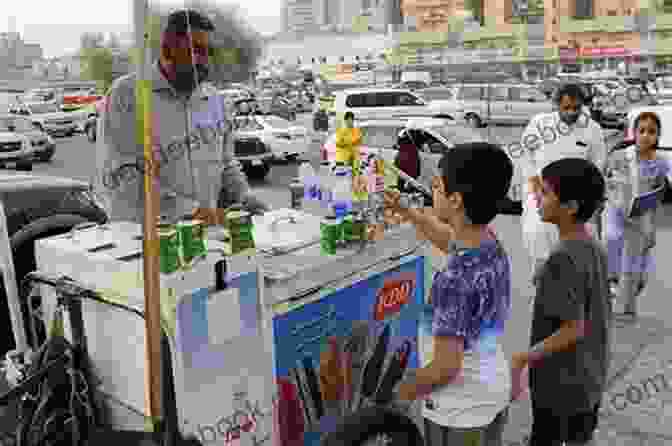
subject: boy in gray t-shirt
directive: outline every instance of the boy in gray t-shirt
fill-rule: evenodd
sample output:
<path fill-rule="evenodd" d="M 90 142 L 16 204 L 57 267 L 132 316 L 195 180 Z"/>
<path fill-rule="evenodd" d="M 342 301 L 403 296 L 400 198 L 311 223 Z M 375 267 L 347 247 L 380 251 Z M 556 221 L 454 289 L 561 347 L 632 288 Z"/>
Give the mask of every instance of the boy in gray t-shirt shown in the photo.
<path fill-rule="evenodd" d="M 547 260 L 535 273 L 536 294 L 531 332 L 531 351 L 514 354 L 512 361 L 514 369 L 530 366 L 530 387 L 532 403 L 533 423 L 530 445 L 590 444 L 597 422 L 599 407 L 605 389 L 610 357 L 610 331 L 611 309 L 608 290 L 608 266 L 606 252 L 585 230 L 584 223 L 590 219 L 603 202 L 605 190 L 604 180 L 597 167 L 588 161 L 569 158 L 550 163 L 542 172 L 543 195 L 540 213 L 543 221 L 555 224 L 559 228 L 560 239 Z"/>

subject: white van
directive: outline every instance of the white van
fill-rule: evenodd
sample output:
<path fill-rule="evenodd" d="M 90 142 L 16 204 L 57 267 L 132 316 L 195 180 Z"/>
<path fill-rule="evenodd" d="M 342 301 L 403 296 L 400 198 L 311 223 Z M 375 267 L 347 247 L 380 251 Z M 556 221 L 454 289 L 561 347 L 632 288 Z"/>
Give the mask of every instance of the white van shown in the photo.
<path fill-rule="evenodd" d="M 391 88 L 379 89 L 372 89 L 353 89 L 336 92 L 334 108 L 339 121 L 343 119 L 344 114 L 349 111 L 353 113 L 357 121 L 376 119 L 391 119 L 413 117 L 437 117 L 452 118 L 451 116 L 441 115 L 437 110 L 418 95 L 408 90 Z"/>

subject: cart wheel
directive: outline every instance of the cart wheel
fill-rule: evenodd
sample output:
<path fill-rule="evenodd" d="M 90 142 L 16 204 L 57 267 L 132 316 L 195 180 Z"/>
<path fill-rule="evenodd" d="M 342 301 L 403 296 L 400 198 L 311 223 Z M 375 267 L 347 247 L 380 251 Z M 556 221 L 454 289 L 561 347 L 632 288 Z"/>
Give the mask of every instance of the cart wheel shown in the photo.
<path fill-rule="evenodd" d="M 424 446 L 424 441 L 418 428 L 410 418 L 397 411 L 381 407 L 368 407 L 344 418 L 334 431 L 326 435 L 322 441 L 322 446 L 366 446 L 374 444 L 384 438 L 384 444 L 388 446 L 404 446 L 411 445 Z"/>

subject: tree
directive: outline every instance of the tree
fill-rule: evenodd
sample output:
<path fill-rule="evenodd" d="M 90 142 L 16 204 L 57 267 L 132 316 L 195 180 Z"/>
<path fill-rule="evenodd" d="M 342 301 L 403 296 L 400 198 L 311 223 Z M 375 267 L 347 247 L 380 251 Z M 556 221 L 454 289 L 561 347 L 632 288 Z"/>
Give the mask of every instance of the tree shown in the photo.
<path fill-rule="evenodd" d="M 263 50 L 263 40 L 260 34 L 251 29 L 242 18 L 236 5 L 219 5 L 211 0 L 186 0 L 185 7 L 197 10 L 207 15 L 212 21 L 216 29 L 213 33 L 210 44 L 212 49 L 210 80 L 216 83 L 246 81 L 255 70 Z M 152 42 L 151 55 L 152 60 L 158 59 L 160 52 L 160 37 L 169 15 L 175 9 L 155 4 L 150 6 L 151 22 L 150 38 Z"/>
<path fill-rule="evenodd" d="M 82 77 L 87 80 L 93 80 L 98 82 L 102 90 L 106 92 L 113 80 L 113 67 L 114 59 L 111 51 L 107 48 L 90 48 L 86 49 L 82 49 L 81 53 Z"/>

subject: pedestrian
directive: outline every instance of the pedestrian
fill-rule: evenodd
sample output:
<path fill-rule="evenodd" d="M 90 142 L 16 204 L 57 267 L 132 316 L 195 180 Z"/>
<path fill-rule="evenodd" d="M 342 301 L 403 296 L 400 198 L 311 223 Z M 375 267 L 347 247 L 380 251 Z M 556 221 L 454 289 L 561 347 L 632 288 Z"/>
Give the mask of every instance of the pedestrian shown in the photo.
<path fill-rule="evenodd" d="M 590 116 L 585 110 L 585 96 L 580 86 L 576 84 L 567 84 L 558 88 L 554 100 L 558 110 L 551 113 L 543 113 L 533 117 L 522 136 L 521 141 L 525 158 L 523 165 L 523 239 L 532 261 L 532 277 L 538 267 L 546 260 L 551 248 L 558 240 L 557 228 L 551 224 L 543 223 L 540 219 L 537 210 L 541 194 L 540 172 L 544 167 L 557 160 L 570 157 L 576 157 L 590 160 L 601 169 L 604 163 L 607 151 L 600 126 Z M 599 219 L 594 222 L 599 224 Z"/>
<path fill-rule="evenodd" d="M 605 216 L 605 235 L 610 263 L 609 268 L 610 280 L 614 297 L 624 304 L 624 314 L 635 317 L 637 313 L 637 300 L 647 283 L 648 273 L 652 267 L 652 249 L 655 245 L 656 236 L 656 215 L 665 185 L 665 177 L 672 177 L 669 161 L 656 153 L 661 132 L 661 121 L 655 113 L 643 112 L 634 120 L 635 138 L 634 144 L 614 152 L 609 156 L 605 170 L 608 187 L 608 199 Z M 631 215 L 635 197 L 650 196 L 648 207 L 641 215 Z M 651 195 L 656 189 L 659 193 Z"/>
<path fill-rule="evenodd" d="M 419 151 L 417 146 L 406 131 L 402 131 L 398 144 L 398 153 L 394 161 L 395 166 L 414 179 L 418 179 L 420 175 L 421 163 Z M 398 183 L 399 190 L 406 193 L 415 192 L 410 184 L 401 178 L 399 178 Z"/>
<path fill-rule="evenodd" d="M 344 125 L 336 131 L 336 162 L 342 162 L 353 169 L 357 167 L 360 160 L 359 146 L 361 142 L 361 133 L 360 129 L 354 126 L 355 114 L 350 111 L 345 113 L 343 120 Z"/>
<path fill-rule="evenodd" d="M 512 370 L 519 371 L 529 367 L 529 381 L 533 421 L 529 446 L 589 445 L 597 425 L 599 408 L 606 386 L 607 374 L 609 367 L 611 306 L 609 302 L 607 276 L 608 261 L 604 247 L 586 232 L 585 224 L 594 214 L 604 199 L 605 183 L 602 174 L 594 164 L 582 158 L 565 158 L 551 163 L 542 170 L 542 199 L 539 212 L 543 221 L 556 226 L 560 235 L 547 260 L 538 271 L 531 329 L 531 350 L 515 353 L 512 358 Z"/>
<path fill-rule="evenodd" d="M 460 144 L 444 154 L 439 164 L 440 174 L 433 178 L 433 213 L 403 208 L 399 201 L 399 191 L 385 192 L 386 205 L 401 213 L 417 227 L 434 246 L 444 253 L 444 266 L 434 275 L 431 292 L 433 313 L 431 336 L 425 337 L 425 351 L 431 352 L 431 358 L 422 358 L 425 365 L 398 386 L 397 399 L 406 402 L 424 399 L 423 415 L 428 446 L 458 445 L 491 446 L 502 444 L 502 432 L 507 419 L 511 393 L 511 377 L 509 364 L 502 349 L 502 338 L 511 303 L 511 270 L 508 256 L 488 225 L 497 215 L 500 201 L 506 197 L 513 173 L 513 165 L 507 154 L 498 146 L 486 143 Z M 485 165 L 487 170 L 488 181 L 481 181 Z"/>
<path fill-rule="evenodd" d="M 181 10 L 171 13 L 161 36 L 161 53 L 151 70 L 151 101 L 153 142 L 159 179 L 161 215 L 171 220 L 194 215 L 211 224 L 221 220 L 221 213 L 215 209 L 241 203 L 254 212 L 263 212 L 269 208 L 250 193 L 246 178 L 234 157 L 231 118 L 226 112 L 220 96 L 208 96 L 202 89 L 202 83 L 208 76 L 209 32 L 214 30 L 213 22 L 195 10 Z M 145 170 L 144 147 L 137 129 L 138 115 L 143 109 L 136 104 L 137 73 L 132 73 L 114 80 L 102 119 L 102 136 L 99 141 L 97 186 L 102 190 L 111 220 L 142 222 L 144 214 L 143 174 Z"/>

